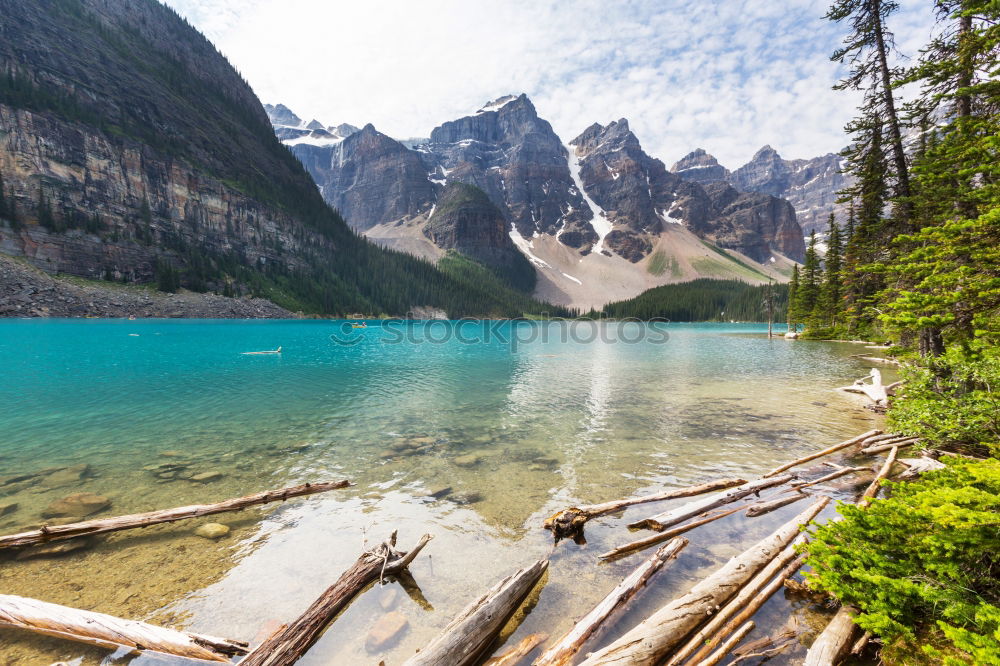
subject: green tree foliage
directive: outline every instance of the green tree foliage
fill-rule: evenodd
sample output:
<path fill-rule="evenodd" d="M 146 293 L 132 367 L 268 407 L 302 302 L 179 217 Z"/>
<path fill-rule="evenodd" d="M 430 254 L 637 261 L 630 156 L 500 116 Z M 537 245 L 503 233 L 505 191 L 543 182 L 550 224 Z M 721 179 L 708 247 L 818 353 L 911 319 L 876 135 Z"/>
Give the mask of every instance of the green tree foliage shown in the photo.
<path fill-rule="evenodd" d="M 801 277 L 800 275 L 799 264 L 794 264 L 792 274 L 788 287 L 788 302 L 786 314 L 788 329 L 794 331 L 798 331 L 798 326 L 802 321 L 802 317 L 798 311 L 797 304 L 798 295 Z"/>
<path fill-rule="evenodd" d="M 836 326 L 843 306 L 843 250 L 841 232 L 834 215 L 830 214 L 829 229 L 827 239 L 827 249 L 824 259 L 824 269 L 822 291 L 820 301 L 820 317 L 828 326 Z"/>
<path fill-rule="evenodd" d="M 169 261 L 162 259 L 158 259 L 155 266 L 155 276 L 157 287 L 160 291 L 171 293 L 177 292 L 180 287 L 180 276 L 179 272 Z"/>
<path fill-rule="evenodd" d="M 0 172 L 0 218 L 5 219 L 9 219 L 10 215 L 7 203 L 5 189 L 2 172 Z"/>
<path fill-rule="evenodd" d="M 631 299 L 607 304 L 600 313 L 593 311 L 587 315 L 593 319 L 602 315 L 614 319 L 630 318 L 648 319 L 659 318 L 682 322 L 723 321 L 767 322 L 766 292 L 769 285 L 750 285 L 741 281 L 704 278 L 685 283 L 660 286 L 648 290 Z M 788 285 L 771 286 L 774 304 L 774 318 L 779 321 L 787 317 Z"/>
<path fill-rule="evenodd" d="M 949 459 L 947 469 L 927 474 L 921 482 L 890 484 L 891 496 L 866 508 L 844 503 L 838 508 L 843 518 L 813 529 L 814 538 L 808 546 L 811 581 L 861 610 L 856 623 L 884 639 L 905 662 L 907 646 L 917 638 L 914 628 L 931 619 L 957 649 L 966 651 L 973 661 L 944 654 L 927 644 L 923 649 L 931 655 L 958 663 L 1000 664 L 1000 579 L 1000 459 L 981 462 Z"/>
<path fill-rule="evenodd" d="M 817 242 L 815 232 L 811 232 L 804 263 L 800 275 L 800 280 L 796 290 L 795 303 L 794 308 L 798 318 L 810 324 L 816 324 L 818 317 L 822 284 L 822 270 L 817 249 Z"/>
<path fill-rule="evenodd" d="M 881 637 L 887 646 L 880 655 L 887 663 L 925 663 L 1000 664 L 1000 397 L 1000 151 L 1000 4 L 983 0 L 938 0 L 935 4 L 942 25 L 920 59 L 898 82 L 920 83 L 923 92 L 910 110 L 921 135 L 913 155 L 911 193 L 903 198 L 891 183 L 892 174 L 877 176 L 879 123 L 871 123 L 868 143 L 853 162 L 858 182 L 849 194 L 857 214 L 857 225 L 848 239 L 844 265 L 847 315 L 857 331 L 882 324 L 894 337 L 901 354 L 911 362 L 903 371 L 904 382 L 889 409 L 892 430 L 920 436 L 928 448 L 950 448 L 978 459 L 946 458 L 949 467 L 910 483 L 890 484 L 886 498 L 875 500 L 867 510 L 847 505 L 839 508 L 845 519 L 818 528 L 809 549 L 813 583 L 861 609 L 857 623 Z M 883 218 L 887 202 L 897 211 L 904 203 L 911 214 L 909 230 Z"/>

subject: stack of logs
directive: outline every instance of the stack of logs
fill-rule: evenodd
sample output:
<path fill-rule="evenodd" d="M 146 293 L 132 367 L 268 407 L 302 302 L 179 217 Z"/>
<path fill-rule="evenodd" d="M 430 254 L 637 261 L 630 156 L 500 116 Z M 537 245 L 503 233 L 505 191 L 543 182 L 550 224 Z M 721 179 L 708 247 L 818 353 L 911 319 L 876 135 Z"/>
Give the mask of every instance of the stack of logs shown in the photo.
<path fill-rule="evenodd" d="M 859 502 L 867 507 L 892 469 L 899 449 L 917 443 L 916 438 L 871 431 L 776 468 L 756 480 L 730 478 L 621 501 L 567 508 L 544 522 L 555 538 L 585 542 L 584 527 L 590 519 L 620 512 L 630 506 L 719 492 L 631 523 L 630 528 L 653 530 L 652 536 L 618 546 L 598 557 L 610 561 L 666 541 L 564 635 L 546 645 L 532 666 L 628 664 L 711 665 L 721 662 L 754 628 L 753 615 L 804 563 L 796 548 L 806 539 L 800 531 L 826 507 L 830 498 L 817 495 L 805 510 L 603 648 L 588 654 L 583 649 L 594 643 L 659 571 L 674 561 L 689 542 L 678 535 L 742 510 L 747 517 L 759 516 L 811 496 L 807 490 L 830 480 L 869 469 L 828 464 L 833 471 L 805 482 L 787 470 L 852 446 L 864 454 L 889 453 Z M 242 666 L 285 666 L 295 663 L 316 641 L 328 625 L 364 588 L 388 575 L 402 575 L 431 537 L 426 534 L 408 553 L 397 550 L 395 532 L 384 543 L 367 551 L 297 619 L 276 632 L 251 651 L 245 642 L 200 635 L 7 595 L 0 595 L 0 627 L 13 627 L 105 647 L 154 652 L 200 660 L 225 662 L 242 655 Z M 481 663 L 493 649 L 497 636 L 543 577 L 550 563 L 543 558 L 502 580 L 458 614 L 437 637 L 407 661 L 405 666 L 470 666 Z M 347 481 L 299 486 L 221 502 L 53 527 L 0 537 L 0 548 L 15 548 L 202 516 L 349 486 Z M 832 665 L 853 648 L 860 651 L 868 637 L 854 641 L 853 609 L 844 606 L 810 649 L 805 663 L 811 666 Z M 492 666 L 514 666 L 548 639 L 544 634 L 532 634 L 502 655 L 484 662 Z M 792 643 L 787 635 L 758 640 L 744 647 L 745 656 L 772 656 Z M 901 460 L 918 473 L 941 464 L 925 458 Z"/>

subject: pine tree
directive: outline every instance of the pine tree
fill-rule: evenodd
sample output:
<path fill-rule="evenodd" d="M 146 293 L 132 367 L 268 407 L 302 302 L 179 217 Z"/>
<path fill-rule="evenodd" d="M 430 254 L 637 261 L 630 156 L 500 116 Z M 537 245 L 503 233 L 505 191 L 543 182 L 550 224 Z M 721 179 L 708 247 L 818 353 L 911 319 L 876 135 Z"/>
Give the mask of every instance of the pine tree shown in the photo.
<path fill-rule="evenodd" d="M 788 296 L 787 319 L 788 330 L 793 332 L 797 330 L 797 326 L 800 320 L 797 304 L 798 300 L 798 291 L 800 283 L 800 273 L 798 264 L 794 264 L 788 290 Z"/>
<path fill-rule="evenodd" d="M 834 214 L 831 213 L 829 220 L 829 229 L 827 241 L 827 250 L 824 262 L 823 292 L 821 300 L 823 312 L 831 325 L 836 326 L 838 318 L 842 308 L 843 280 L 842 271 L 842 254 L 843 250 L 840 229 L 836 222 Z"/>
<path fill-rule="evenodd" d="M 894 191 L 897 205 L 894 216 L 900 230 L 909 230 L 910 206 L 910 178 L 899 116 L 896 109 L 894 81 L 900 73 L 888 64 L 889 51 L 894 48 L 894 36 L 886 27 L 886 18 L 899 8 L 895 0 L 836 0 L 825 17 L 836 22 L 849 20 L 852 32 L 844 41 L 844 45 L 835 51 L 830 59 L 851 66 L 848 76 L 836 85 L 835 89 L 864 90 L 865 96 L 862 116 L 879 120 L 884 133 L 888 135 L 893 167 Z M 852 128 L 849 124 L 848 131 L 865 131 L 867 127 Z"/>
<path fill-rule="evenodd" d="M 822 276 L 815 232 L 811 232 L 802 270 L 800 274 L 800 281 L 796 290 L 796 314 L 808 325 L 814 324 L 819 316 L 820 299 Z"/>
<path fill-rule="evenodd" d="M 10 218 L 5 193 L 5 187 L 2 172 L 0 172 L 0 218 L 5 219 Z"/>
<path fill-rule="evenodd" d="M 37 215 L 38 223 L 42 226 L 49 230 L 55 230 L 55 223 L 50 205 L 44 193 L 42 186 L 40 184 L 38 191 Z"/>

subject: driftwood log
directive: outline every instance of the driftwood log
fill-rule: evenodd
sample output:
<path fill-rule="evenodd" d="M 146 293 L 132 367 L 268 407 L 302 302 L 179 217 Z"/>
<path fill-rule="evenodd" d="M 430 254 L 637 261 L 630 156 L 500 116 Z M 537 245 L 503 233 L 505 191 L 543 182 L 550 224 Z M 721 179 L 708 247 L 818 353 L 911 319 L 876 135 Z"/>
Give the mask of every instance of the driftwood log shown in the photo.
<path fill-rule="evenodd" d="M 690 659 L 691 663 L 696 663 L 715 647 L 738 625 L 752 616 L 755 611 L 754 604 L 759 608 L 778 588 L 770 589 L 774 584 L 769 584 L 776 576 L 782 582 L 801 566 L 801 557 L 796 554 L 796 545 L 804 541 L 804 537 L 800 536 L 783 549 L 728 602 L 713 615 L 705 625 L 689 637 L 682 647 L 675 651 L 667 661 L 665 666 L 676 666 L 688 660 L 694 653 L 696 658 Z M 790 565 L 795 564 L 795 569 L 788 573 Z M 744 613 L 748 609 L 752 609 L 749 614 Z M 766 590 L 771 590 L 764 596 Z"/>
<path fill-rule="evenodd" d="M 579 541 L 583 540 L 583 527 L 588 520 L 600 516 L 620 511 L 630 506 L 646 503 L 699 495 L 704 493 L 727 489 L 746 483 L 746 479 L 728 478 L 716 480 L 702 484 L 674 489 L 650 495 L 598 504 L 573 507 L 560 511 L 545 520 L 543 527 L 551 531 L 556 539 L 569 538 Z"/>
<path fill-rule="evenodd" d="M 885 433 L 867 438 L 860 443 L 862 447 L 870 446 L 882 442 L 895 439 L 901 439 L 907 437 L 898 433 Z"/>
<path fill-rule="evenodd" d="M 881 430 L 871 430 L 863 434 L 817 452 L 808 455 L 776 468 L 764 475 L 763 478 L 767 478 L 772 477 L 791 468 L 851 446 L 857 444 L 870 437 L 881 434 Z"/>
<path fill-rule="evenodd" d="M 719 495 L 689 502 L 672 510 L 629 524 L 629 528 L 645 528 L 661 531 L 710 510 L 738 500 L 752 494 L 756 494 L 766 488 L 786 483 L 792 479 L 791 474 L 778 477 L 758 479 L 731 489 Z"/>
<path fill-rule="evenodd" d="M 792 482 L 791 486 L 796 489 L 800 489 L 821 484 L 848 474 L 868 471 L 868 467 L 839 467 L 835 471 L 823 476 L 808 482 Z"/>
<path fill-rule="evenodd" d="M 474 601 L 455 617 L 437 637 L 415 655 L 405 662 L 404 666 L 469 666 L 477 663 L 501 630 L 541 578 L 548 566 L 548 560 L 542 559 L 504 579 L 479 598 Z"/>
<path fill-rule="evenodd" d="M 620 614 L 628 603 L 632 599 L 646 586 L 650 579 L 668 563 L 675 559 L 682 549 L 688 544 L 688 540 L 678 537 L 658 550 L 631 573 L 588 613 L 582 618 L 561 638 L 533 662 L 532 666 L 565 666 L 571 663 L 587 642 L 594 639 L 600 629 L 606 627 L 611 618 Z"/>
<path fill-rule="evenodd" d="M 748 517 L 756 517 L 770 512 L 798 501 L 808 496 L 804 492 L 798 491 L 793 494 L 779 497 L 774 499 L 757 503 L 750 506 L 744 514 Z"/>
<path fill-rule="evenodd" d="M 332 619 L 352 601 L 355 596 L 370 584 L 384 575 L 391 575 L 405 570 L 432 537 L 425 534 L 408 554 L 396 550 L 396 532 L 394 531 L 388 540 L 371 550 L 367 551 L 297 619 L 276 632 L 255 648 L 240 662 L 241 666 L 291 666 L 316 642 Z"/>
<path fill-rule="evenodd" d="M 850 651 L 853 645 L 853 638 L 858 630 L 853 620 L 856 611 L 853 607 L 842 606 L 832 620 L 815 640 L 809 649 L 802 666 L 834 666 L 842 660 Z"/>
<path fill-rule="evenodd" d="M 624 544 L 599 555 L 599 559 L 606 560 L 611 560 L 665 541 L 695 528 L 722 518 L 742 510 L 744 506 L 738 506 L 733 508 L 724 509 L 711 513 L 700 519 L 663 532 L 654 534 L 648 537 Z"/>
<path fill-rule="evenodd" d="M 907 470 L 898 476 L 901 479 L 912 479 L 928 472 L 943 469 L 947 465 L 927 456 L 919 458 L 902 458 L 897 461 L 907 466 Z"/>
<path fill-rule="evenodd" d="M 859 505 L 866 508 L 876 496 L 881 486 L 882 481 L 888 476 L 895 461 L 899 448 L 893 447 L 880 470 L 869 486 L 862 495 Z"/>
<path fill-rule="evenodd" d="M 503 653 L 484 662 L 482 666 L 514 666 L 548 638 L 548 634 L 542 633 L 534 633 L 523 638 L 519 643 Z"/>
<path fill-rule="evenodd" d="M 728 600 L 798 536 L 801 526 L 814 518 L 828 503 L 828 498 L 822 498 L 773 533 L 731 560 L 687 592 L 666 605 L 607 647 L 591 655 L 582 664 L 589 666 L 616 664 L 644 665 L 658 663 L 693 630 Z"/>
<path fill-rule="evenodd" d="M 26 630 L 31 632 L 115 650 L 124 647 L 135 652 L 146 651 L 187 658 L 228 663 L 230 657 L 247 654 L 247 643 L 184 632 L 137 621 L 123 619 L 100 613 L 75 609 L 28 598 L 0 594 L 0 627 Z"/>
<path fill-rule="evenodd" d="M 869 455 L 874 455 L 889 450 L 894 447 L 901 448 L 915 444 L 920 441 L 920 437 L 903 437 L 897 439 L 889 440 L 884 443 L 863 448 L 860 452 Z"/>
<path fill-rule="evenodd" d="M 27 546 L 148 526 L 221 513 L 241 510 L 252 506 L 349 487 L 350 481 L 344 481 L 308 484 L 258 493 L 213 504 L 194 505 L 103 519 L 99 519 L 58 526 L 44 526 L 39 529 L 7 536 L 0 536 L 0 549 Z"/>
<path fill-rule="evenodd" d="M 697 663 L 701 666 L 714 666 L 722 661 L 736 645 L 746 637 L 755 627 L 754 621 L 748 621 L 743 625 L 713 653 L 701 661 Z"/>
<path fill-rule="evenodd" d="M 836 390 L 840 391 L 860 394 L 866 396 L 876 405 L 884 406 L 888 400 L 888 392 L 891 388 L 882 383 L 881 372 L 877 369 L 872 368 L 868 378 L 872 378 L 872 383 L 868 384 L 864 383 L 864 378 L 856 381 L 853 385 L 841 387 Z"/>

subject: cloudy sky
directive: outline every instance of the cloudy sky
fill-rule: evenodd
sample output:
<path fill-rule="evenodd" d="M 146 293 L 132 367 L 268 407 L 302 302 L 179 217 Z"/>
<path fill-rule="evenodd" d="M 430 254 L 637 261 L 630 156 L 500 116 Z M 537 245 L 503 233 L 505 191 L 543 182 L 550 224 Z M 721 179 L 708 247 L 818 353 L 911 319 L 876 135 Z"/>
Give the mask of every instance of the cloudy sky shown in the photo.
<path fill-rule="evenodd" d="M 263 102 L 284 103 L 304 119 L 316 118 L 325 124 L 372 122 L 377 129 L 397 138 L 424 136 L 443 121 L 470 114 L 488 100 L 513 92 L 526 92 L 565 142 L 591 124 L 626 117 L 648 152 L 670 164 L 694 147 L 703 147 L 732 169 L 746 162 L 762 144 L 771 144 L 786 158 L 808 157 L 840 149 L 846 143 L 842 130 L 857 101 L 853 94 L 830 90 L 840 71 L 828 58 L 846 30 L 821 18 L 828 4 L 822 0 L 450 0 L 351 2 L 342 0 L 165 0 L 210 38 L 250 82 Z M 931 23 L 927 0 L 901 0 L 902 10 L 891 18 L 900 52 L 912 54 L 928 39 Z"/>

